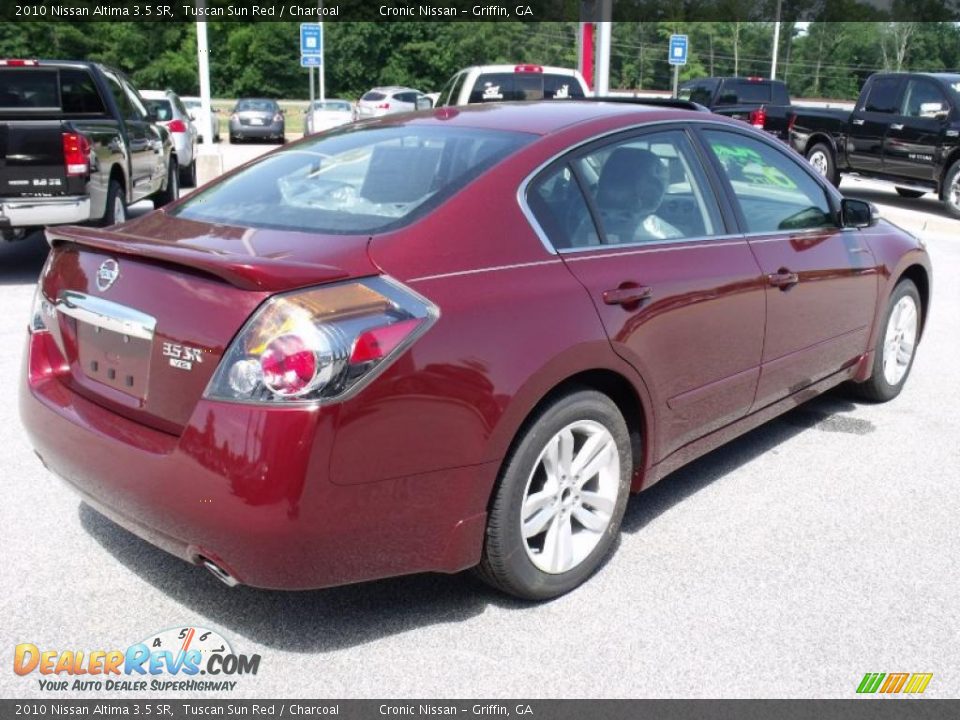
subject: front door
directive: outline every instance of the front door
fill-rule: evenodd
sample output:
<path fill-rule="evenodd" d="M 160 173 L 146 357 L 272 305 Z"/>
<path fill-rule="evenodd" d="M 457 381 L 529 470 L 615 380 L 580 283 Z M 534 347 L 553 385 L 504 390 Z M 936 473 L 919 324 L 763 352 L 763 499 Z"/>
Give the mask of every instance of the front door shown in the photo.
<path fill-rule="evenodd" d="M 686 130 L 679 128 L 634 134 L 600 142 L 547 168 L 531 185 L 527 196 L 537 218 L 572 273 L 582 283 L 595 306 L 614 347 L 640 374 L 653 400 L 655 421 L 652 454 L 655 463 L 694 439 L 746 415 L 752 402 L 759 374 L 765 312 L 764 287 L 760 271 L 746 240 L 727 231 L 716 197 L 716 178 L 710 179 Z"/>
<path fill-rule="evenodd" d="M 910 181 L 918 181 L 924 185 L 937 181 L 937 156 L 947 128 L 950 106 L 945 95 L 935 82 L 927 78 L 916 77 L 908 80 L 901 104 L 899 117 L 894 118 L 885 140 L 884 163 L 886 173 Z"/>
<path fill-rule="evenodd" d="M 759 409 L 797 391 L 851 364 L 866 351 L 876 303 L 878 268 L 863 236 L 868 230 L 839 228 L 838 214 L 827 192 L 807 165 L 773 144 L 734 130 L 703 130 L 702 138 L 727 181 L 742 227 L 766 280 L 766 327 L 761 374 L 753 409 Z"/>

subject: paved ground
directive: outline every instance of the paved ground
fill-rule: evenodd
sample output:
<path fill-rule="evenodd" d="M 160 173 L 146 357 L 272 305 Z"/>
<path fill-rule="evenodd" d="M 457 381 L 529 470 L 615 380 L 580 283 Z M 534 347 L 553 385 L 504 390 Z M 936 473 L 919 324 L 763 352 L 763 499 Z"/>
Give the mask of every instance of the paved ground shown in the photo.
<path fill-rule="evenodd" d="M 220 630 L 239 652 L 262 654 L 261 671 L 239 683 L 235 696 L 738 697 L 851 697 L 864 672 L 933 672 L 927 695 L 960 696 L 960 553 L 958 473 L 960 462 L 960 363 L 956 360 L 960 333 L 960 223 L 946 218 L 933 200 L 903 201 L 875 184 L 847 182 L 843 190 L 881 203 L 884 214 L 927 238 L 935 262 L 934 309 L 910 382 L 897 402 L 881 406 L 854 403 L 839 393 L 820 399 L 750 434 L 672 476 L 630 503 L 619 550 L 598 576 L 581 589 L 548 605 L 530 606 L 503 598 L 466 575 L 412 577 L 326 591 L 291 594 L 225 588 L 206 573 L 166 555 L 95 514 L 42 469 L 27 445 L 13 402 L 33 281 L 45 255 L 42 241 L 0 247 L 0 393 L 0 426 L 10 429 L 0 455 L 4 489 L 0 512 L 3 559 L 0 570 L 0 697 L 42 696 L 34 676 L 26 680 L 9 672 L 14 644 L 24 642 L 60 649 L 121 649 L 157 630 L 194 624 Z M 264 147 L 227 148 L 228 166 Z"/>

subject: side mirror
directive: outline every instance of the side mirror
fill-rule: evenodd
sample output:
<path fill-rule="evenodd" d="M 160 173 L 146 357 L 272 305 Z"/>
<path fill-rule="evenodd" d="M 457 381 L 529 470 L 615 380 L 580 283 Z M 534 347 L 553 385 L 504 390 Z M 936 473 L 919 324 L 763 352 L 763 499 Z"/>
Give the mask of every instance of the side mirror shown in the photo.
<path fill-rule="evenodd" d="M 196 114 L 192 111 L 188 113 L 188 114 L 191 121 L 196 121 L 197 119 Z"/>
<path fill-rule="evenodd" d="M 416 110 L 428 110 L 434 107 L 432 99 L 424 95 L 416 98 L 415 104 Z"/>
<path fill-rule="evenodd" d="M 875 226 L 879 220 L 879 212 L 874 204 L 861 200 L 849 198 L 844 198 L 841 202 L 841 218 L 843 227 L 862 228 Z"/>

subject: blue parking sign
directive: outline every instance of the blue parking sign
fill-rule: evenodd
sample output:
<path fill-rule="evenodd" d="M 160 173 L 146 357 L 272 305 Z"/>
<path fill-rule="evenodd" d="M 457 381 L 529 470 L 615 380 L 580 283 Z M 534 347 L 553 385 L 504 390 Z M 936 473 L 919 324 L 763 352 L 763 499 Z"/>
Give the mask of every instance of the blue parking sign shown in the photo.
<path fill-rule="evenodd" d="M 669 45 L 669 53 L 668 60 L 671 65 L 684 65 L 687 63 L 688 49 L 688 37 L 685 35 L 671 35 Z"/>
<path fill-rule="evenodd" d="M 322 55 L 323 51 L 323 47 L 322 26 L 315 23 L 302 23 L 300 26 L 300 52 L 302 56 Z"/>

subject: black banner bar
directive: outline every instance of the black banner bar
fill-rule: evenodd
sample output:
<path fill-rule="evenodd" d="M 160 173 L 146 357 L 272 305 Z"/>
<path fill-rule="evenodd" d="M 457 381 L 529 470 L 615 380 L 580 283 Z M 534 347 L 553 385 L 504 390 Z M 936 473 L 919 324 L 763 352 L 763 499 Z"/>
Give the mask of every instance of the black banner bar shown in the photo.
<path fill-rule="evenodd" d="M 445 22 L 494 21 L 587 21 L 610 20 L 617 22 L 676 21 L 826 21 L 830 22 L 917 21 L 960 21 L 960 0 L 921 0 L 917 2 L 892 2 L 888 0 L 682 0 L 611 0 L 608 16 L 604 0 L 515 0 L 487 2 L 479 0 L 254 0 L 43 0 L 5 0 L 0 6 L 0 22 L 42 21 L 57 22 L 83 22 L 113 20 L 159 22 L 207 20 L 233 22 L 388 21 Z"/>
<path fill-rule="evenodd" d="M 643 720 L 647 718 L 661 720 L 885 720 L 939 719 L 960 716 L 960 700 L 873 698 L 846 700 L 468 700 L 148 700 L 0 700 L 0 719 L 28 718 L 140 717 L 161 720 L 192 720 L 205 717 L 288 718 L 340 718 L 347 720 L 417 719 L 447 717 L 474 718 L 512 718 L 520 720 Z"/>

